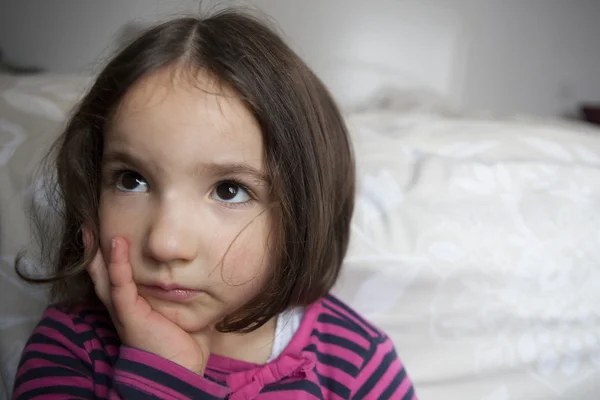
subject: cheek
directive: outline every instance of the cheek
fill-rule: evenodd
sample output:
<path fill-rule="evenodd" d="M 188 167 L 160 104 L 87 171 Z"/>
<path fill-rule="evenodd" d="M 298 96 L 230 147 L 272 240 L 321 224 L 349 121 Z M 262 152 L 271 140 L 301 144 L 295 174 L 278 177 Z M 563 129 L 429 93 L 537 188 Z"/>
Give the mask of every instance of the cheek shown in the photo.
<path fill-rule="evenodd" d="M 103 254 L 106 260 L 110 258 L 111 240 L 116 236 L 123 237 L 133 244 L 137 234 L 136 230 L 140 227 L 140 219 L 142 216 L 143 207 L 134 207 L 128 206 L 127 202 L 115 200 L 112 196 L 103 194 L 100 201 L 99 214 L 100 241 Z"/>
<path fill-rule="evenodd" d="M 262 287 L 269 274 L 271 266 L 271 258 L 272 246 L 270 245 L 269 230 L 269 222 L 265 219 L 261 219 L 256 221 L 245 229 L 233 242 L 230 247 L 226 247 L 223 251 L 224 256 L 221 272 L 224 282 L 230 285 L 246 285 L 259 288 Z"/>

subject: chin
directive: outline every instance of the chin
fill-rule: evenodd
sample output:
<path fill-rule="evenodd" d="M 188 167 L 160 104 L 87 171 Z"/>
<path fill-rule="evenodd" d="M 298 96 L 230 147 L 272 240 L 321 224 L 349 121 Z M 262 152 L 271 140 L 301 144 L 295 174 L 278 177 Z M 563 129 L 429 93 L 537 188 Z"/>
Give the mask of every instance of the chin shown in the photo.
<path fill-rule="evenodd" d="M 158 300 L 149 299 L 148 302 L 153 309 L 180 327 L 180 328 L 189 333 L 201 330 L 212 324 L 216 323 L 218 319 L 211 315 L 215 313 L 204 309 L 206 307 L 190 304 L 177 303 L 166 302 Z"/>

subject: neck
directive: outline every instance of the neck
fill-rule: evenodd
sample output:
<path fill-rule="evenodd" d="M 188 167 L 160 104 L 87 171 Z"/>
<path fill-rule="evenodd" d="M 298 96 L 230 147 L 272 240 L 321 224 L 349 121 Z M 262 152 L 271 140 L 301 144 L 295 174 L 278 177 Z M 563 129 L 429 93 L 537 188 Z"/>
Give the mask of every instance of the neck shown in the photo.
<path fill-rule="evenodd" d="M 273 318 L 256 330 L 248 333 L 228 333 L 214 332 L 211 338 L 211 354 L 215 354 L 220 356 L 257 364 L 262 364 L 266 363 L 271 354 L 275 333 L 277 316 Z"/>

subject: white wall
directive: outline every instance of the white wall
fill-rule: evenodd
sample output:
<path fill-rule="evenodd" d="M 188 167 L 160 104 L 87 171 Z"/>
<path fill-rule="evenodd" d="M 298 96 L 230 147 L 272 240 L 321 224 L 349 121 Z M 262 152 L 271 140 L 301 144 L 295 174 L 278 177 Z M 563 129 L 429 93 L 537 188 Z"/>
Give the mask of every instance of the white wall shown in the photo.
<path fill-rule="evenodd" d="M 457 6 L 470 41 L 465 74 L 466 78 L 463 94 L 464 102 L 472 107 L 485 108 L 501 112 L 527 112 L 546 115 L 572 113 L 579 101 L 600 101 L 600 0 L 507 0 L 501 1 L 449 0 Z"/>
<path fill-rule="evenodd" d="M 413 60 L 419 60 L 421 68 L 411 67 L 412 71 L 422 72 L 418 79 L 429 76 L 435 87 L 446 89 L 459 102 L 470 108 L 506 113 L 518 112 L 551 115 L 571 113 L 580 101 L 600 101 L 600 0 L 373 0 L 369 1 L 347 0 L 249 0 L 273 16 L 294 46 L 313 65 L 327 63 L 332 50 L 342 56 L 359 51 L 391 66 L 409 64 Z M 0 0 L 0 46 L 10 60 L 63 72 L 96 70 L 99 64 L 111 52 L 124 24 L 131 20 L 152 20 L 181 11 L 197 10 L 198 0 Z M 440 48 L 430 52 L 438 58 L 423 62 L 423 52 L 429 51 L 430 43 L 419 47 L 419 41 L 394 52 L 394 35 L 383 41 L 364 40 L 380 29 L 393 27 L 395 20 L 406 21 L 406 12 L 413 12 L 415 16 L 428 15 L 428 20 L 415 22 L 427 28 L 424 33 L 437 32 L 434 28 L 447 29 L 458 22 L 459 30 L 449 31 L 463 35 L 459 48 L 454 37 L 439 45 L 454 47 L 448 50 L 463 58 L 445 65 L 444 54 Z M 360 37 L 365 45 L 357 47 Z M 460 65 L 461 71 L 450 70 Z M 428 14 L 420 13 L 424 6 Z"/>
<path fill-rule="evenodd" d="M 114 49 L 125 24 L 131 21 L 152 21 L 168 15 L 184 11 L 195 11 L 199 0 L 19 0 L 0 0 L 0 47 L 5 54 L 5 58 L 20 64 L 43 67 L 52 71 L 65 72 L 95 71 Z"/>

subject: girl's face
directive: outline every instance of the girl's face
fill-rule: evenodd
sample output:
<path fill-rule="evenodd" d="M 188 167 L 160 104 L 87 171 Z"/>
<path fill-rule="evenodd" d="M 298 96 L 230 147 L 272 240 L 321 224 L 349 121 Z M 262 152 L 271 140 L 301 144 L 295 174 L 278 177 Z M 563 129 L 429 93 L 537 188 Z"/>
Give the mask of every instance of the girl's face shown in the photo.
<path fill-rule="evenodd" d="M 197 80 L 189 79 L 173 70 L 162 70 L 142 80 L 129 91 L 105 134 L 99 215 L 100 221 L 101 248 L 105 259 L 109 260 L 111 239 L 115 236 L 124 237 L 130 244 L 130 260 L 139 292 L 154 309 L 187 331 L 192 332 L 218 321 L 257 295 L 268 277 L 270 248 L 271 216 L 266 210 L 270 200 L 263 159 L 262 133 L 256 121 L 235 94 L 219 87 L 209 77 L 200 73 Z M 165 289 L 184 288 L 197 292 Z"/>

